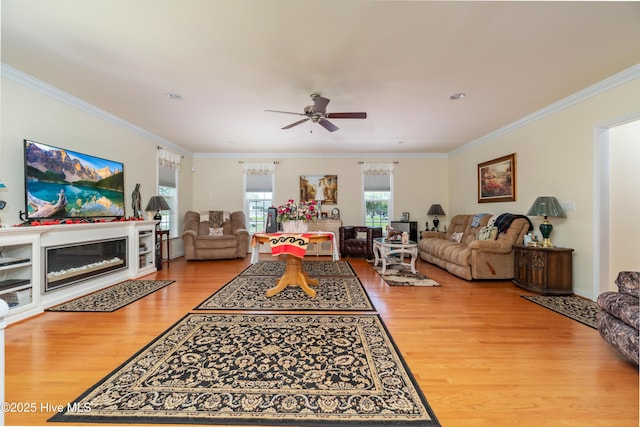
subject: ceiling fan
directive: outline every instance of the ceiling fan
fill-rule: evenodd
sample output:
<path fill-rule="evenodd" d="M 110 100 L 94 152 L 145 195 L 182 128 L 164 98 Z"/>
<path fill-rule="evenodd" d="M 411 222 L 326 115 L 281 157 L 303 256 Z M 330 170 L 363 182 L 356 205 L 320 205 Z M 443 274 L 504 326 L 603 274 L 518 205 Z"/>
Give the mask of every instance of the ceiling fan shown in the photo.
<path fill-rule="evenodd" d="M 274 110 L 266 110 L 264 111 L 288 114 L 293 114 L 301 116 L 305 116 L 305 118 L 284 127 L 281 129 L 289 129 L 310 120 L 315 123 L 319 124 L 329 131 L 332 132 L 337 131 L 339 128 L 327 119 L 364 119 L 368 116 L 366 112 L 331 113 L 326 113 L 326 107 L 330 101 L 330 100 L 317 94 L 311 94 L 311 98 L 315 104 L 304 107 L 304 113 L 298 113 Z"/>

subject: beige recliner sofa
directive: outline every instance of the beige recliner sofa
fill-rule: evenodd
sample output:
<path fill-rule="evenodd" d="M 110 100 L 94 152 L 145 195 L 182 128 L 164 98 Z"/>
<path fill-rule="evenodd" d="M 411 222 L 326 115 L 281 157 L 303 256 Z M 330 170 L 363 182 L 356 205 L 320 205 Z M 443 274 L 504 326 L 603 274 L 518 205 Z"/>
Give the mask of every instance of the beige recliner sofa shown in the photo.
<path fill-rule="evenodd" d="M 492 230 L 487 226 L 492 215 L 457 215 L 453 217 L 446 232 L 430 231 L 423 231 L 421 239 L 418 243 L 419 256 L 423 260 L 439 266 L 451 273 L 466 280 L 479 279 L 512 279 L 514 275 L 514 253 L 512 247 L 514 243 L 522 243 L 525 235 L 533 228 L 529 219 L 522 215 L 505 214 L 494 217 L 496 226 Z"/>
<path fill-rule="evenodd" d="M 193 211 L 189 211 L 185 213 L 182 237 L 184 244 L 185 260 L 209 260 L 242 258 L 247 255 L 249 244 L 249 234 L 246 228 L 246 222 L 244 212 L 239 211 L 231 213 L 220 211 L 212 211 L 200 213 Z"/>

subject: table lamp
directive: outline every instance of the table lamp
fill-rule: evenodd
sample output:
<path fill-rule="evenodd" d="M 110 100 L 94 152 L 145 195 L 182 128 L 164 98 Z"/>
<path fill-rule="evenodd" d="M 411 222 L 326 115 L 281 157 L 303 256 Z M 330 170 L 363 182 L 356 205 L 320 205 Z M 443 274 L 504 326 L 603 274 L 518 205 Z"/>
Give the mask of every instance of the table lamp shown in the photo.
<path fill-rule="evenodd" d="M 555 197 L 545 196 L 537 197 L 527 214 L 527 215 L 538 216 L 543 216 L 544 220 L 539 227 L 543 240 L 541 247 L 553 247 L 550 237 L 553 227 L 548 221 L 548 217 L 553 217 L 566 218 L 566 215 L 559 202 Z"/>
<path fill-rule="evenodd" d="M 427 215 L 434 215 L 433 223 L 436 230 L 437 232 L 439 223 L 438 215 L 442 215 L 444 216 L 446 215 L 443 209 L 440 204 L 432 204 L 427 213 Z"/>
<path fill-rule="evenodd" d="M 162 217 L 159 210 L 170 210 L 170 207 L 166 201 L 162 196 L 152 196 L 149 201 L 146 207 L 145 211 L 156 211 L 156 214 L 154 216 L 154 220 L 161 221 Z"/>

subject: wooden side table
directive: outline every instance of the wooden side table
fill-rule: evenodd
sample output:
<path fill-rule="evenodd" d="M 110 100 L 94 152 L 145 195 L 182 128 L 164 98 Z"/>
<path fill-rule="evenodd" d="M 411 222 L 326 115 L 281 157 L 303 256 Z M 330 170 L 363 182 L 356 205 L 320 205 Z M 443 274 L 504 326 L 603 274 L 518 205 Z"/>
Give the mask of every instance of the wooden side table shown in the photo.
<path fill-rule="evenodd" d="M 167 252 L 167 267 L 170 263 L 170 243 L 169 238 L 170 230 L 162 230 L 156 229 L 156 239 L 159 244 L 159 248 L 160 262 L 163 263 L 163 244 L 162 246 L 163 237 L 166 242 Z"/>
<path fill-rule="evenodd" d="M 557 248 L 533 247 L 521 245 L 514 245 L 514 276 L 513 283 L 520 288 L 532 292 L 544 295 L 572 295 L 572 258 L 573 248 Z"/>

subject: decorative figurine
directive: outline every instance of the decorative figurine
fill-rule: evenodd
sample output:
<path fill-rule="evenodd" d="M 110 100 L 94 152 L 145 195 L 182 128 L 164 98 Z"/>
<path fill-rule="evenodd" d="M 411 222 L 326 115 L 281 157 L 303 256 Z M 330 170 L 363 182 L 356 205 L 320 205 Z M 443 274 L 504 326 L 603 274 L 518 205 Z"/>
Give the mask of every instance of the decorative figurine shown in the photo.
<path fill-rule="evenodd" d="M 140 218 L 142 217 L 141 212 L 141 200 L 140 185 L 141 184 L 137 183 L 133 192 L 132 193 L 132 202 L 133 216 L 136 218 Z"/>

